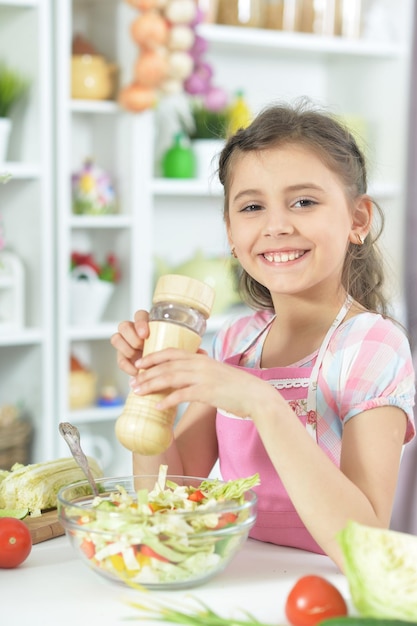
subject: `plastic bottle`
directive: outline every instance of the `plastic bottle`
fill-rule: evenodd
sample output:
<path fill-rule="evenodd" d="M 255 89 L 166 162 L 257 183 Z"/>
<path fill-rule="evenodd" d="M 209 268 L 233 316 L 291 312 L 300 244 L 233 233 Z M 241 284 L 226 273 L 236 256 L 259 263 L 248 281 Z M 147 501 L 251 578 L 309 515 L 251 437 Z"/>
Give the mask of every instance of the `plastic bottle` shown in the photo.
<path fill-rule="evenodd" d="M 234 102 L 230 105 L 229 112 L 229 117 L 228 136 L 232 135 L 241 128 L 245 128 L 252 122 L 252 114 L 245 100 L 243 90 L 236 91 Z"/>
<path fill-rule="evenodd" d="M 194 178 L 196 174 L 196 158 L 194 153 L 185 134 L 181 132 L 175 135 L 173 144 L 165 153 L 162 160 L 162 173 L 165 178 L 176 178 L 181 179 Z"/>
<path fill-rule="evenodd" d="M 210 314 L 214 299 L 214 290 L 207 284 L 186 276 L 170 274 L 159 277 L 153 297 L 153 304 L 149 317 L 150 334 L 144 344 L 143 356 L 170 347 L 174 347 L 193 352 L 197 351 L 206 328 L 206 321 Z M 145 455 L 159 454 L 168 448 L 172 440 L 176 407 L 161 412 L 156 406 L 164 396 L 162 393 L 139 396 L 130 391 L 123 411 L 116 423 L 116 435 L 121 444 L 129 450 Z"/>

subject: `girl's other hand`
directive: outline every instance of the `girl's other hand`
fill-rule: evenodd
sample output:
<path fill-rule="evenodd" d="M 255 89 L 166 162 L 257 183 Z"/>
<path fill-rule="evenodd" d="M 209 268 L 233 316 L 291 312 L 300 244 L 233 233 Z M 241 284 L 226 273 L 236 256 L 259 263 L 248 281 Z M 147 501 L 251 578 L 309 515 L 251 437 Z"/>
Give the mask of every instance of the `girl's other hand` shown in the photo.
<path fill-rule="evenodd" d="M 131 376 L 136 376 L 138 372 L 135 363 L 142 355 L 143 347 L 145 339 L 149 336 L 148 311 L 140 310 L 134 314 L 134 321 L 123 321 L 118 326 L 118 332 L 113 335 L 110 339 L 110 343 L 117 351 L 117 362 L 120 369 Z"/>

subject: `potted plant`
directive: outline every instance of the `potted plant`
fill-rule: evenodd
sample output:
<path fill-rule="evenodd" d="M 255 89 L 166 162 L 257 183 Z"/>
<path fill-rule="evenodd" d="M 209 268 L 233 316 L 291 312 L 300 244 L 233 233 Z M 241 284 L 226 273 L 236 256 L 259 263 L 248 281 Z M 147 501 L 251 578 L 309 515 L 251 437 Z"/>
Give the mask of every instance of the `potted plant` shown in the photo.
<path fill-rule="evenodd" d="M 205 179 L 213 174 L 217 168 L 218 156 L 223 147 L 225 139 L 228 133 L 229 119 L 229 111 L 225 101 L 218 106 L 212 105 L 210 99 L 206 97 L 192 97 L 190 105 L 191 109 L 192 127 L 188 131 L 196 157 L 197 167 L 197 177 Z"/>
<path fill-rule="evenodd" d="M 27 80 L 16 71 L 7 66 L 6 62 L 0 62 L 0 163 L 6 159 L 6 155 L 11 128 L 10 114 L 15 105 L 20 101 L 27 92 L 28 84 Z"/>
<path fill-rule="evenodd" d="M 202 99 L 194 98 L 191 104 L 191 109 L 194 126 L 190 133 L 191 140 L 202 139 L 223 140 L 226 138 L 229 119 L 228 110 L 226 106 L 219 109 L 209 109 Z"/>

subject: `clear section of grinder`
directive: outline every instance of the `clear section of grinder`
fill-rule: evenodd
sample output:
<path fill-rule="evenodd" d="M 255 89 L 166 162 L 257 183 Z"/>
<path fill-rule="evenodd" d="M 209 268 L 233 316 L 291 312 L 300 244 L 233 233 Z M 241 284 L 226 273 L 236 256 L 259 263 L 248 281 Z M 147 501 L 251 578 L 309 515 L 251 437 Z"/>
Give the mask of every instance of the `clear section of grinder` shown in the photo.
<path fill-rule="evenodd" d="M 149 321 L 166 321 L 184 326 L 192 330 L 202 337 L 206 329 L 206 317 L 199 311 L 193 308 L 178 303 L 166 302 L 160 302 L 153 305 L 149 315 Z"/>

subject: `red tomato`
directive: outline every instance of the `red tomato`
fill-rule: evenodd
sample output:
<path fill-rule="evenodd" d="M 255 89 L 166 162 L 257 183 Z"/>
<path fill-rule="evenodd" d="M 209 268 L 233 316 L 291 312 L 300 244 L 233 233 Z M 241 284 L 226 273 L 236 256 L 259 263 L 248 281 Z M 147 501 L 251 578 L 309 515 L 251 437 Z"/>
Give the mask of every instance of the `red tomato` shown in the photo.
<path fill-rule="evenodd" d="M 324 620 L 340 616 L 346 616 L 348 612 L 346 603 L 343 597 L 337 588 L 327 580 L 319 576 L 313 575 L 308 575 L 299 579 L 292 588 L 287 598 L 285 608 L 286 615 L 292 626 L 314 626 Z"/>
<path fill-rule="evenodd" d="M 32 541 L 29 529 L 23 521 L 13 518 L 5 517 L 0 519 L 0 568 L 14 568 L 21 564 L 30 554 L 32 547 Z"/>

